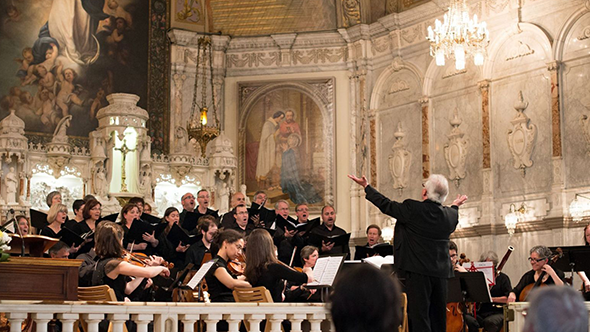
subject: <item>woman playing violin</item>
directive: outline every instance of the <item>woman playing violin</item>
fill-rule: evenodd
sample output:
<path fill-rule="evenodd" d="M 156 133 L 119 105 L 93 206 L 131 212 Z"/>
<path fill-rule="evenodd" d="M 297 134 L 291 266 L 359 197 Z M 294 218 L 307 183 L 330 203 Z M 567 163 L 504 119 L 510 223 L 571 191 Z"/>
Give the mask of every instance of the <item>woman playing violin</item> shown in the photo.
<path fill-rule="evenodd" d="M 276 251 L 273 240 L 268 231 L 261 229 L 255 229 L 248 238 L 248 253 L 246 256 L 246 265 L 245 274 L 247 279 L 254 287 L 263 286 L 267 288 L 271 294 L 274 302 L 283 302 L 282 292 L 284 288 L 284 280 L 296 282 L 301 284 L 308 283 L 313 281 L 313 272 L 310 266 L 303 268 L 303 272 L 299 272 L 278 261 Z"/>
<path fill-rule="evenodd" d="M 229 229 L 216 234 L 215 242 L 218 246 L 219 250 L 214 260 L 215 262 L 205 277 L 208 287 L 211 302 L 234 302 L 232 291 L 237 287 L 242 287 L 244 288 L 251 287 L 251 284 L 244 280 L 244 276 L 237 276 L 228 270 L 228 262 L 237 259 L 242 253 L 244 246 L 244 240 L 241 234 L 234 230 Z"/>
<path fill-rule="evenodd" d="M 530 285 L 534 285 L 537 283 L 538 279 L 542 277 L 541 283 L 547 285 L 563 285 L 564 281 L 563 280 L 565 276 L 563 272 L 557 269 L 553 269 L 549 264 L 549 260 L 552 254 L 551 250 L 547 246 L 538 245 L 530 249 L 530 257 L 528 258 L 531 265 L 532 269 L 524 274 L 521 278 L 519 282 L 509 294 L 507 302 L 513 302 L 517 300 L 523 301 L 521 294 L 526 287 Z"/>
<path fill-rule="evenodd" d="M 95 235 L 95 250 L 99 260 L 97 264 L 92 276 L 92 285 L 109 285 L 114 291 L 119 301 L 124 301 L 126 297 L 130 294 L 140 285 L 144 278 L 151 278 L 160 275 L 167 277 L 170 273 L 167 267 L 159 266 L 140 266 L 134 265 L 122 259 L 125 253 L 123 246 L 123 230 L 121 226 L 112 222 L 104 221 L 97 227 Z M 127 276 L 135 278 L 128 282 Z M 152 284 L 148 281 L 146 288 Z"/>

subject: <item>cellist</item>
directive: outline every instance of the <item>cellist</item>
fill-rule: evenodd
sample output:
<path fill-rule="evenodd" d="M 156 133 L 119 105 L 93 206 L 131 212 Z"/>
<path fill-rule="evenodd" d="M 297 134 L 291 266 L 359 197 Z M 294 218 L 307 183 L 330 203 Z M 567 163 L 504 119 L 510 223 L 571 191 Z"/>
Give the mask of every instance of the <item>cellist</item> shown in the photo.
<path fill-rule="evenodd" d="M 565 276 L 563 272 L 550 266 L 549 261 L 552 254 L 551 250 L 547 246 L 539 245 L 530 249 L 530 256 L 528 259 L 531 265 L 532 269 L 524 274 L 517 285 L 512 290 L 509 294 L 507 302 L 521 301 L 525 301 L 528 294 L 528 290 L 535 287 L 536 284 L 555 285 L 563 285 Z M 543 279 L 538 282 L 541 277 Z"/>

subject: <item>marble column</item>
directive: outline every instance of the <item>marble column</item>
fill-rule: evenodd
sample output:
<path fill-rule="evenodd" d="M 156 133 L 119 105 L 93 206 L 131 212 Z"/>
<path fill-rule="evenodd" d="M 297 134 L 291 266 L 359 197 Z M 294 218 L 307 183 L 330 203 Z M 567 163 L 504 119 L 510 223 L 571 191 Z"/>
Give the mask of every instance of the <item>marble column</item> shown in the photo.
<path fill-rule="evenodd" d="M 553 178 L 551 199 L 552 208 L 548 216 L 555 217 L 561 217 L 569 213 L 569 208 L 565 191 L 565 166 L 562 151 L 561 124 L 561 110 L 560 108 L 561 100 L 560 82 L 562 67 L 560 61 L 554 61 L 547 64 L 547 70 L 549 71 L 551 80 L 551 103 L 552 137 L 552 166 L 553 171 L 552 178 Z"/>
<path fill-rule="evenodd" d="M 429 134 L 429 97 L 425 96 L 419 100 L 420 105 L 421 103 L 422 121 L 422 165 L 423 179 L 427 179 L 430 175 L 430 171 Z"/>

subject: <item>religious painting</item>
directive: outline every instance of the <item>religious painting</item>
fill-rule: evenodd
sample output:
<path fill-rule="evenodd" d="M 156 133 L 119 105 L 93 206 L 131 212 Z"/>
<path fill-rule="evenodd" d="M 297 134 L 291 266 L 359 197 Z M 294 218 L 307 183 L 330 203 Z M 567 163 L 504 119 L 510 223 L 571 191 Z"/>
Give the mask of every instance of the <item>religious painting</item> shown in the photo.
<path fill-rule="evenodd" d="M 322 112 L 319 106 L 311 96 L 299 90 L 287 88 L 271 90 L 256 100 L 248 110 L 245 120 L 244 142 L 244 173 L 241 180 L 246 184 L 250 196 L 258 190 L 265 190 L 271 202 L 283 199 L 289 201 L 291 205 L 303 203 L 318 207 L 326 204 L 325 197 L 331 197 L 330 186 L 326 186 L 330 172 L 325 171 L 329 166 L 327 157 L 331 152 L 327 138 L 326 127 L 326 112 Z"/>
<path fill-rule="evenodd" d="M 139 106 L 147 110 L 148 90 L 148 45 L 150 0 L 7 0 L 0 2 L 0 70 L 2 76 L 0 83 L 0 118 L 7 116 L 12 108 L 16 111 L 16 115 L 25 121 L 25 130 L 30 134 L 52 134 L 60 120 L 68 115 L 72 116 L 71 125 L 68 129 L 67 135 L 85 137 L 98 126 L 96 114 L 100 108 L 109 105 L 105 97 L 112 93 L 131 93 L 140 96 Z"/>

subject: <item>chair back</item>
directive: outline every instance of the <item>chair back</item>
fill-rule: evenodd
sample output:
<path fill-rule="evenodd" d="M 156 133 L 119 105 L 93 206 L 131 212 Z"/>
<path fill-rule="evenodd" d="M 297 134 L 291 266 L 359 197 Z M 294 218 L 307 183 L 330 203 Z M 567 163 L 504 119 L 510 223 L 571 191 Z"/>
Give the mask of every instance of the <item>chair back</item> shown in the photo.
<path fill-rule="evenodd" d="M 401 301 L 402 307 L 402 323 L 400 327 L 399 328 L 399 332 L 408 332 L 409 330 L 408 319 L 407 308 L 407 304 L 408 302 L 406 293 L 402 293 L 402 297 Z"/>
<path fill-rule="evenodd" d="M 248 288 L 234 288 L 233 295 L 236 302 L 264 303 L 273 303 L 272 297 L 269 291 L 263 286 Z"/>
<path fill-rule="evenodd" d="M 96 302 L 107 301 L 117 301 L 117 299 L 114 290 L 107 285 L 99 285 L 101 286 L 82 287 L 78 287 L 78 300 L 83 301 L 92 301 Z"/>

